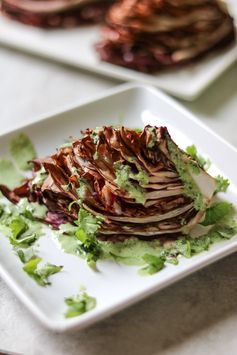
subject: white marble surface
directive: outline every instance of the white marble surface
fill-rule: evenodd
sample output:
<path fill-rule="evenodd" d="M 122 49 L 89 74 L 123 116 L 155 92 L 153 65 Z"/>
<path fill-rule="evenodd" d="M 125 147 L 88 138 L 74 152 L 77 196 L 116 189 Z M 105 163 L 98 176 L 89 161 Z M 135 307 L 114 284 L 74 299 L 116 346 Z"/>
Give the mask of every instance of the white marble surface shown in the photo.
<path fill-rule="evenodd" d="M 43 328 L 24 308 L 4 283 L 0 279 L 0 348 L 26 355 L 111 355 L 158 355 L 180 355 L 208 355 L 237 354 L 236 328 L 237 320 L 237 253 L 227 258 L 193 275 L 114 316 L 83 331 L 72 334 L 54 334 Z M 117 84 L 117 82 L 45 61 L 9 50 L 5 48 L 0 48 L 0 133 L 27 122 L 38 115 L 66 104 L 81 100 Z M 204 122 L 237 147 L 237 123 L 236 119 L 237 105 L 237 65 L 235 65 L 196 102 L 184 104 Z"/>

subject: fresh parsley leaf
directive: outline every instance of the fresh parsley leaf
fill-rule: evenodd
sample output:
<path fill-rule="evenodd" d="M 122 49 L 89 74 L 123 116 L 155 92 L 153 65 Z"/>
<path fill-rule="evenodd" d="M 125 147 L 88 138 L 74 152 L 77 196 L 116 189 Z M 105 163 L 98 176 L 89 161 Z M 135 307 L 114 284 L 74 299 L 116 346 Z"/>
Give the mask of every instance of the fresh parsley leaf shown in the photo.
<path fill-rule="evenodd" d="M 57 266 L 49 263 L 40 268 L 38 268 L 39 263 L 43 260 L 42 259 L 36 256 L 34 256 L 23 266 L 23 270 L 33 279 L 41 286 L 46 286 L 51 284 L 48 280 L 48 278 L 52 275 L 61 271 L 62 267 L 63 266 Z M 21 256 L 22 258 L 22 253 Z"/>
<path fill-rule="evenodd" d="M 186 257 L 186 258 L 190 258 L 191 256 L 191 247 L 190 240 L 189 240 L 185 238 L 181 238 L 177 240 L 176 243 L 177 252 L 182 255 Z"/>
<path fill-rule="evenodd" d="M 224 178 L 223 176 L 219 175 L 215 178 L 216 180 L 217 186 L 215 192 L 215 193 L 222 192 L 226 192 L 230 184 L 229 180 Z"/>
<path fill-rule="evenodd" d="M 36 157 L 36 152 L 34 147 L 31 141 L 28 136 L 23 133 L 20 133 L 20 134 L 12 139 L 9 146 L 10 152 L 14 160 L 18 166 L 21 170 L 29 170 L 30 166 L 28 162 Z"/>
<path fill-rule="evenodd" d="M 177 260 L 177 256 L 171 255 L 167 255 L 166 260 L 166 262 L 174 265 L 178 265 L 179 263 L 178 258 Z"/>
<path fill-rule="evenodd" d="M 40 276 L 37 271 L 37 267 L 38 265 L 42 260 L 42 259 L 36 256 L 34 256 L 24 265 L 23 269 L 28 275 L 36 281 L 39 285 L 44 286 L 46 285 L 44 281 Z"/>
<path fill-rule="evenodd" d="M 217 223 L 220 223 L 222 219 L 228 216 L 233 215 L 234 211 L 233 205 L 231 203 L 225 202 L 219 202 L 214 204 L 206 210 L 205 217 L 204 221 L 201 224 L 205 226 L 213 225 Z"/>
<path fill-rule="evenodd" d="M 195 145 L 191 145 L 186 148 L 187 155 L 188 154 L 195 160 L 196 160 L 201 168 L 207 171 L 211 164 L 210 160 L 208 158 L 207 160 L 200 155 L 198 154 L 197 149 Z"/>
<path fill-rule="evenodd" d="M 34 220 L 33 214 L 35 214 L 39 217 L 44 215 L 45 211 L 42 210 L 41 206 L 35 203 L 31 204 L 26 200 L 23 199 L 20 204 L 14 205 L 12 204 L 0 205 L 1 209 L 0 224 L 0 230 L 9 240 L 13 247 L 16 254 L 24 265 L 23 270 L 41 286 L 45 286 L 50 284 L 48 277 L 62 270 L 62 266 L 58 266 L 51 264 L 47 264 L 40 268 L 38 266 L 42 259 L 35 255 L 34 250 L 32 246 L 42 233 L 42 225 L 38 222 Z"/>
<path fill-rule="evenodd" d="M 1 160 L 0 161 L 0 184 L 5 185 L 11 189 L 14 189 L 15 187 L 20 185 L 24 177 L 18 172 L 16 168 L 12 162 L 8 160 L 3 159 Z"/>
<path fill-rule="evenodd" d="M 224 223 L 221 223 L 217 225 L 214 225 L 212 229 L 210 230 L 209 235 L 211 239 L 212 237 L 213 243 L 224 239 L 229 239 L 236 235 L 237 231 L 237 224 L 236 220 L 232 217 L 231 217 L 224 219 Z"/>
<path fill-rule="evenodd" d="M 78 316 L 87 312 L 95 308 L 96 306 L 96 299 L 93 297 L 89 296 L 86 292 L 81 290 L 77 296 L 71 297 L 65 299 L 65 302 L 68 307 L 67 311 L 65 313 L 65 318 L 70 318 Z"/>
<path fill-rule="evenodd" d="M 43 278 L 47 280 L 49 276 L 50 276 L 59 272 L 60 272 L 63 267 L 64 266 L 59 266 L 48 263 L 46 264 L 38 270 L 39 275 Z"/>
<path fill-rule="evenodd" d="M 34 252 L 33 248 L 22 249 L 18 248 L 20 249 L 15 249 L 16 254 L 19 258 L 21 261 L 21 262 L 25 264 L 26 263 L 31 259 L 33 258 L 35 253 Z"/>
<path fill-rule="evenodd" d="M 191 238 L 189 242 L 190 244 L 191 252 L 190 256 L 201 253 L 201 252 L 206 251 L 209 249 L 211 242 L 210 236 L 209 235 L 205 235 L 197 238 L 192 239 Z"/>
<path fill-rule="evenodd" d="M 13 238 L 16 239 L 24 233 L 28 228 L 27 224 L 20 216 L 18 217 L 17 217 L 10 222 L 9 227 L 11 230 Z"/>
<path fill-rule="evenodd" d="M 95 216 L 83 208 L 81 207 L 79 211 L 77 225 L 88 235 L 96 235 L 96 234 L 101 226 L 101 225 L 104 220 L 104 218 L 99 216 Z"/>
<path fill-rule="evenodd" d="M 75 223 L 78 227 L 75 233 L 76 238 L 80 241 L 80 248 L 82 253 L 86 258 L 89 266 L 95 269 L 96 267 L 96 262 L 99 258 L 101 254 L 101 248 L 96 238 L 98 232 L 104 219 L 103 217 L 98 216 L 94 216 L 83 208 L 81 206 L 78 215 L 78 219 Z"/>
<path fill-rule="evenodd" d="M 101 254 L 101 248 L 99 244 L 94 235 L 86 234 L 84 230 L 79 228 L 75 233 L 76 237 L 80 242 L 80 249 L 81 253 L 85 255 L 88 264 L 91 268 L 96 269 L 96 262 L 99 258 Z"/>
<path fill-rule="evenodd" d="M 187 154 L 188 154 L 193 158 L 196 160 L 197 154 L 197 149 L 195 145 L 189 145 L 191 146 L 187 146 L 186 149 Z"/>
<path fill-rule="evenodd" d="M 32 245 L 42 234 L 42 224 L 35 220 L 35 216 L 32 214 L 36 214 L 38 218 L 43 218 L 45 211 L 45 207 L 41 208 L 41 206 L 36 203 L 29 203 L 26 199 L 22 199 L 21 202 L 16 205 L 8 204 L 3 207 L 3 213 L 0 220 L 0 229 L 3 234 L 8 237 L 10 242 L 14 248 L 26 248 Z"/>
<path fill-rule="evenodd" d="M 157 256 L 149 254 L 145 254 L 143 257 L 143 259 L 146 263 L 147 265 L 143 268 L 139 270 L 139 273 L 142 275 L 152 275 L 164 268 L 165 262 L 165 258 L 160 256 Z"/>
<path fill-rule="evenodd" d="M 33 244 L 34 244 L 37 239 L 38 239 L 37 235 L 33 233 L 34 234 L 27 235 L 22 237 L 18 239 L 11 236 L 9 238 L 10 243 L 14 246 L 12 247 L 18 247 L 27 248 Z"/>

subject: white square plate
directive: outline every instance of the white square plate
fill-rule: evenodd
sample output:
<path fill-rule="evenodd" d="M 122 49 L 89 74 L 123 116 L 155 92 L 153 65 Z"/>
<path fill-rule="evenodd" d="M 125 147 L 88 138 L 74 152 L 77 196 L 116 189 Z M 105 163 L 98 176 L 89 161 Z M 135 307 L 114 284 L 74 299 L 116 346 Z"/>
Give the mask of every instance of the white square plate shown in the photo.
<path fill-rule="evenodd" d="M 100 40 L 100 27 L 92 26 L 72 29 L 54 30 L 49 31 L 30 27 L 7 19 L 0 16 L 0 43 L 64 63 L 80 68 L 122 80 L 131 81 L 136 81 L 156 86 L 175 96 L 188 100 L 194 100 L 237 59 L 237 44 L 230 49 L 225 50 L 216 55 L 211 55 L 195 64 L 187 66 L 181 69 L 167 71 L 156 74 L 145 74 L 101 61 L 94 49 L 94 45 Z M 233 15 L 237 20 L 237 13 L 236 0 L 228 0 Z"/>
<path fill-rule="evenodd" d="M 7 238 L 0 236 L 0 274 L 21 300 L 44 325 L 55 331 L 65 331 L 75 328 L 79 329 L 97 321 L 161 289 L 187 275 L 237 250 L 237 236 L 227 241 L 215 245 L 208 251 L 189 259 L 182 258 L 178 266 L 169 265 L 156 275 L 148 277 L 142 277 L 137 274 L 137 267 L 125 266 L 110 262 L 98 262 L 99 272 L 94 272 L 87 266 L 85 261 L 75 256 L 63 253 L 53 240 L 49 229 L 47 236 L 40 239 L 39 255 L 46 261 L 65 266 L 63 271 L 53 277 L 51 286 L 44 288 L 40 287 L 22 271 L 22 264 L 14 254 Z M 216 135 L 173 100 L 155 89 L 143 86 L 125 85 L 114 89 L 92 101 L 76 107 L 67 108 L 63 111 L 42 118 L 36 123 L 21 127 L 18 131 L 23 131 L 30 136 L 36 147 L 39 157 L 54 153 L 56 147 L 62 144 L 67 136 L 79 134 L 81 129 L 109 124 L 118 124 L 122 115 L 124 125 L 132 127 L 142 127 L 147 124 L 158 125 L 166 125 L 177 143 L 183 148 L 192 143 L 196 144 L 200 151 L 210 157 L 213 163 L 212 174 L 224 173 L 231 181 L 231 186 L 225 198 L 237 205 L 237 180 L 235 164 L 229 162 L 237 162 L 237 152 L 233 147 Z M 97 300 L 97 307 L 93 310 L 74 319 L 65 319 L 63 315 L 65 310 L 64 298 L 76 294 L 80 285 L 84 285 L 90 295 L 95 296 Z M 1 156 L 6 156 L 8 143 L 11 138 L 17 131 L 13 131 L 0 137 Z"/>

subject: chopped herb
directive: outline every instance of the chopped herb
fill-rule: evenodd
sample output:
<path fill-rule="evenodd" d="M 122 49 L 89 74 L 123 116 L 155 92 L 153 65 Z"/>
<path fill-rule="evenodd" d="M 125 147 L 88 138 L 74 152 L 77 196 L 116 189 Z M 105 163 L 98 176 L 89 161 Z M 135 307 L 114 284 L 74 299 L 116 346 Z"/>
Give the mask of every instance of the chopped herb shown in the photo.
<path fill-rule="evenodd" d="M 9 146 L 10 152 L 12 156 L 18 167 L 22 170 L 28 170 L 31 168 L 28 162 L 36 157 L 36 152 L 34 147 L 31 141 L 28 136 L 23 133 L 20 133 L 20 134 L 12 139 Z"/>
<path fill-rule="evenodd" d="M 17 217 L 10 222 L 9 227 L 11 230 L 13 238 L 17 239 L 17 238 L 25 232 L 28 228 L 28 227 L 25 221 L 19 216 L 20 217 Z"/>
<path fill-rule="evenodd" d="M 17 255 L 21 261 L 21 262 L 25 264 L 26 263 L 31 259 L 33 258 L 35 253 L 34 254 L 34 249 L 32 248 L 22 249 L 18 248 L 20 249 L 16 249 L 15 251 Z"/>
<path fill-rule="evenodd" d="M 96 234 L 101 226 L 101 225 L 104 220 L 104 218 L 99 216 L 94 216 L 89 212 L 83 208 L 80 208 L 78 216 L 78 219 L 77 224 L 81 230 L 82 229 L 87 235 L 96 235 Z"/>
<path fill-rule="evenodd" d="M 81 244 L 77 238 L 75 237 L 76 227 L 72 227 L 75 228 L 72 234 L 69 232 L 64 232 L 61 230 L 57 231 L 56 234 L 58 238 L 58 241 L 63 251 L 70 254 L 84 257 L 83 253 L 84 253 L 81 249 Z"/>
<path fill-rule="evenodd" d="M 226 217 L 234 214 L 234 209 L 232 204 L 227 202 L 221 202 L 213 204 L 210 208 L 208 208 L 205 213 L 205 217 L 204 221 L 201 224 L 205 226 L 213 225 L 220 222 L 222 220 Z"/>
<path fill-rule="evenodd" d="M 0 159 L 0 184 L 5 185 L 9 188 L 12 189 L 13 189 L 17 186 L 19 186 L 24 178 L 17 170 L 14 165 L 11 161 L 2 159 L 1 161 Z"/>
<path fill-rule="evenodd" d="M 50 284 L 47 280 L 50 276 L 55 274 L 61 271 L 63 267 L 64 266 L 59 266 L 48 263 L 45 264 L 45 265 L 38 270 L 39 275 L 44 279 L 47 284 Z"/>
<path fill-rule="evenodd" d="M 36 234 L 29 234 L 31 235 L 27 235 L 19 239 L 13 237 L 9 237 L 9 240 L 11 244 L 15 247 L 19 247 L 26 248 L 32 245 L 38 238 Z"/>
<path fill-rule="evenodd" d="M 190 240 L 183 238 L 181 238 L 176 241 L 176 247 L 179 254 L 185 256 L 183 257 L 190 258 L 191 256 L 191 247 Z"/>
<path fill-rule="evenodd" d="M 7 237 L 14 248 L 16 250 L 20 248 L 27 248 L 31 246 L 42 234 L 42 226 L 39 222 L 35 221 L 35 216 L 43 216 L 43 211 L 38 203 L 29 203 L 26 199 L 22 199 L 17 205 L 8 204 L 3 206 L 3 213 L 0 220 L 0 231 Z"/>
<path fill-rule="evenodd" d="M 236 223 L 231 224 L 233 225 L 228 225 L 218 226 L 214 227 L 211 231 L 210 234 L 211 238 L 212 236 L 213 242 L 218 242 L 224 239 L 231 239 L 237 232 L 237 227 Z"/>
<path fill-rule="evenodd" d="M 152 275 L 164 268 L 165 262 L 165 258 L 160 256 L 157 256 L 149 254 L 145 254 L 143 257 L 143 259 L 147 265 L 143 268 L 139 270 L 139 273 L 142 275 Z"/>
<path fill-rule="evenodd" d="M 216 181 L 217 185 L 215 193 L 222 192 L 226 192 L 230 184 L 229 180 L 224 178 L 223 176 L 219 175 L 216 177 Z"/>
<path fill-rule="evenodd" d="M 197 149 L 195 145 L 191 145 L 186 148 L 186 152 L 195 160 L 196 160 L 201 168 L 207 171 L 211 164 L 210 160 L 208 159 L 203 158 L 202 156 L 198 154 Z"/>
<path fill-rule="evenodd" d="M 85 291 L 81 290 L 80 290 L 79 294 L 75 296 L 71 297 L 65 299 L 65 302 L 68 307 L 67 311 L 65 313 L 65 318 L 70 318 L 78 316 L 87 312 L 95 308 L 96 306 L 96 300 L 95 298 L 88 295 Z"/>
<path fill-rule="evenodd" d="M 38 268 L 39 263 L 43 260 L 42 259 L 36 256 L 34 256 L 24 265 L 23 270 L 41 286 L 44 286 L 52 284 L 48 281 L 48 278 L 52 275 L 61 271 L 62 267 L 63 266 L 57 266 L 49 263 L 40 268 Z"/>
<path fill-rule="evenodd" d="M 78 227 L 75 233 L 76 237 L 80 243 L 81 252 L 86 257 L 88 265 L 93 268 L 96 268 L 96 261 L 99 259 L 101 252 L 100 244 L 98 242 L 96 238 L 97 233 L 99 230 L 104 219 L 104 217 L 94 216 L 83 208 L 81 207 L 78 215 L 78 219 L 75 223 Z"/>
<path fill-rule="evenodd" d="M 212 242 L 211 238 L 210 238 L 209 234 L 205 235 L 204 235 L 197 238 L 190 239 L 189 241 L 191 250 L 190 251 L 190 257 L 192 256 L 208 250 Z"/>
<path fill-rule="evenodd" d="M 75 226 L 68 223 L 60 226 L 59 232 L 56 232 L 57 236 L 62 248 L 65 252 L 81 256 L 86 259 L 88 264 L 91 268 L 96 269 L 96 262 L 101 256 L 102 251 L 100 244 L 96 238 L 98 232 L 104 219 L 104 217 L 94 216 L 83 208 L 81 206 L 78 215 L 78 219 L 75 223 Z"/>

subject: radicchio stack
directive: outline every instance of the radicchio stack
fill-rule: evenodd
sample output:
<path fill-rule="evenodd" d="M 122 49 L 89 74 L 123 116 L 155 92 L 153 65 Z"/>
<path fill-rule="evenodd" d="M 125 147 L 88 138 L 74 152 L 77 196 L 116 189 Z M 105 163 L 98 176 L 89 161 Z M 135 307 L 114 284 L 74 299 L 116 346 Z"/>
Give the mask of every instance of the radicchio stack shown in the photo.
<path fill-rule="evenodd" d="M 0 186 L 0 189 L 7 198 L 14 203 L 18 203 L 21 198 L 27 197 L 30 202 L 37 202 L 44 205 L 49 209 L 45 221 L 57 229 L 62 223 L 71 222 L 77 219 L 79 208 L 84 208 L 92 214 L 105 217 L 99 232 L 98 238 L 115 241 L 130 237 L 149 239 L 176 236 L 181 233 L 186 233 L 201 220 L 205 213 L 205 209 L 210 203 L 216 187 L 215 179 L 202 169 L 195 160 L 179 148 L 172 140 L 166 127 L 156 127 L 146 126 L 142 132 L 122 127 L 107 126 L 83 131 L 83 138 L 74 140 L 69 144 L 58 149 L 57 153 L 43 159 L 37 159 L 33 161 L 33 178 L 26 180 L 23 185 L 11 191 L 5 186 Z M 170 144 L 181 159 L 184 165 L 188 169 L 188 173 L 200 193 L 204 203 L 203 208 L 198 209 L 195 205 L 195 200 L 186 193 L 185 183 L 179 174 L 174 161 Z M 128 185 L 139 192 L 140 200 L 127 187 Z M 120 173 L 125 185 L 119 179 Z"/>
<path fill-rule="evenodd" d="M 103 31 L 103 37 L 101 42 L 96 46 L 102 60 L 133 69 L 145 72 L 154 72 L 166 68 L 179 66 L 186 63 L 192 62 L 202 57 L 208 53 L 227 46 L 234 41 L 235 35 L 233 20 L 229 14 L 224 1 L 216 0 L 120 0 L 111 7 L 107 15 L 107 25 Z"/>
<path fill-rule="evenodd" d="M 4 14 L 13 19 L 28 25 L 45 28 L 68 27 L 73 27 L 77 25 L 96 23 L 101 22 L 104 18 L 106 12 L 114 0 L 1 0 L 1 9 Z"/>

